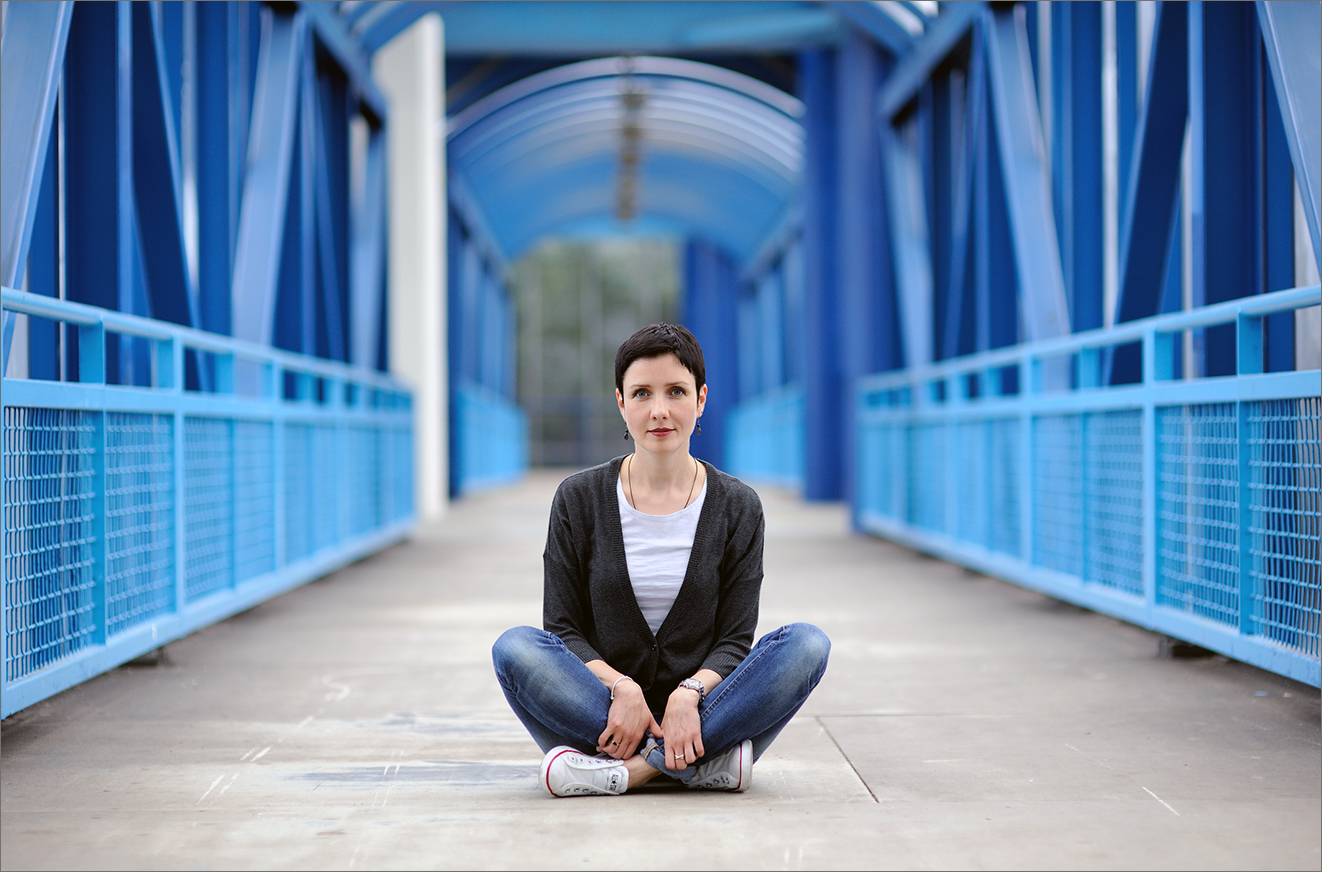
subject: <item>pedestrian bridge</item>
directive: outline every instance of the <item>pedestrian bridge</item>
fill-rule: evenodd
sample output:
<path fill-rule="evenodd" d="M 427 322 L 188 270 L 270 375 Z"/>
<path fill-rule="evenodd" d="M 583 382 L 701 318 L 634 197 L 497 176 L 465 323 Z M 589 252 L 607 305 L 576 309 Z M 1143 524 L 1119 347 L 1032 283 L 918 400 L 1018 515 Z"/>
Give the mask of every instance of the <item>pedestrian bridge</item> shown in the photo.
<path fill-rule="evenodd" d="M 830 667 L 815 693 L 756 767 L 748 794 L 703 793 L 651 786 L 620 798 L 552 799 L 537 788 L 539 752 L 508 708 L 491 669 L 490 648 L 504 628 L 540 619 L 540 559 L 548 506 L 559 476 L 539 471 L 516 487 L 471 497 L 405 542 L 168 646 L 159 661 L 118 668 L 4 720 L 3 867 L 360 868 L 619 867 L 623 837 L 645 819 L 657 833 L 683 831 L 699 819 L 720 828 L 710 840 L 638 837 L 654 866 L 718 868 L 1316 868 L 1319 861 L 1319 697 L 1316 689 L 1221 657 L 1178 659 L 1159 656 L 1159 635 L 850 530 L 846 511 L 764 488 L 768 543 L 760 631 L 793 621 L 814 621 L 833 639 Z"/>
<path fill-rule="evenodd" d="M 285 865 L 618 864 L 600 848 L 631 805 L 610 806 L 590 847 L 544 815 L 576 816 L 525 791 L 532 751 L 494 691 L 486 649 L 504 627 L 537 621 L 538 560 L 554 474 L 529 468 L 532 397 L 521 385 L 515 267 L 545 240 L 663 239 L 676 254 L 677 316 L 704 345 L 711 393 L 695 454 L 770 491 L 766 623 L 814 620 L 837 641 L 831 674 L 739 804 L 721 806 L 733 836 L 700 855 L 688 839 L 665 843 L 663 861 L 772 865 L 1317 865 L 1320 523 L 1322 108 L 1318 3 L 612 3 L 467 2 L 342 3 L 5 3 L 0 49 L 0 306 L 3 310 L 3 536 L 0 644 L 6 866 L 87 863 Z M 586 285 L 573 296 L 584 337 L 642 325 L 606 325 Z M 637 799 L 664 813 L 677 797 L 660 789 Z M 611 396 L 599 365 L 590 396 Z M 1162 660 L 1160 648 L 1209 656 Z"/>

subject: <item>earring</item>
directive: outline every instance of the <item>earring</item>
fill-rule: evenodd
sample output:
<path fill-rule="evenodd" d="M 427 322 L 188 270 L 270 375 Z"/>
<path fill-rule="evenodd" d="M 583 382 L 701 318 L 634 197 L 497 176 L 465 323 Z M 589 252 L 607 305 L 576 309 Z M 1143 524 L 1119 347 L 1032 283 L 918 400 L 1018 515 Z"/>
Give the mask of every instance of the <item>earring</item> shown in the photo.
<path fill-rule="evenodd" d="M 702 433 L 702 429 L 699 421 L 696 426 L 696 432 L 695 430 L 696 435 L 700 435 Z"/>
<path fill-rule="evenodd" d="M 630 437 L 630 434 L 628 429 L 626 425 L 626 427 L 624 430 L 623 438 L 627 441 Z"/>

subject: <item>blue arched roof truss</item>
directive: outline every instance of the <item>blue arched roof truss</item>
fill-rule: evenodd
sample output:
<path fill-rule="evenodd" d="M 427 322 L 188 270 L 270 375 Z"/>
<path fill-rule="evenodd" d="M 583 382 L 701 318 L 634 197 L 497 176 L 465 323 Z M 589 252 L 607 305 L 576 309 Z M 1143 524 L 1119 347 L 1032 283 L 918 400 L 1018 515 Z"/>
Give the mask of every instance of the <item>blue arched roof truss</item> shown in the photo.
<path fill-rule="evenodd" d="M 717 66 L 667 58 L 601 58 L 555 68 L 500 89 L 449 120 L 448 128 L 450 172 L 472 193 L 504 254 L 513 257 L 548 234 L 625 234 L 652 233 L 704 237 L 739 259 L 749 258 L 785 212 L 799 183 L 803 160 L 802 105 L 795 98 L 765 84 Z M 638 146 L 633 217 L 619 218 L 621 174 L 629 172 L 625 139 L 636 129 Z"/>

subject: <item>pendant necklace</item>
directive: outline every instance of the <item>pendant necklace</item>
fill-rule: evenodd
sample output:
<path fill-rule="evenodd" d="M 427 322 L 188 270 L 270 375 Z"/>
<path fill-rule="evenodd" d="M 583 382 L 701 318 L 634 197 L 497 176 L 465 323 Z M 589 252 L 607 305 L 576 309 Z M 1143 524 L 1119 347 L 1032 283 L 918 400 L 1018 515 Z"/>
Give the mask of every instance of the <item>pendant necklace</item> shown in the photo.
<path fill-rule="evenodd" d="M 631 454 L 627 459 L 626 479 L 625 483 L 627 491 L 627 498 L 631 508 L 637 509 L 636 503 L 632 494 L 631 481 L 632 457 L 635 455 Z M 692 501 L 693 493 L 700 468 L 697 460 L 693 458 L 695 466 L 695 470 L 689 493 L 683 508 L 688 508 Z"/>

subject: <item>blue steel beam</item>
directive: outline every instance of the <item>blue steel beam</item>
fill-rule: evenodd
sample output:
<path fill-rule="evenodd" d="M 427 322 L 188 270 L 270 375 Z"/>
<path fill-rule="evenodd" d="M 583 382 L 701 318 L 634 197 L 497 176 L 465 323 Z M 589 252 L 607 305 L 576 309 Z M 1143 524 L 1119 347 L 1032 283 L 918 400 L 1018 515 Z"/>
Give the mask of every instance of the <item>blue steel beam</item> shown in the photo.
<path fill-rule="evenodd" d="M 0 283 L 7 287 L 16 287 L 25 266 L 49 139 L 73 10 L 73 2 L 7 4 L 0 61 L 0 130 L 4 130 L 0 149 Z"/>
<path fill-rule="evenodd" d="M 313 70 L 313 60 L 309 51 L 304 88 L 305 99 L 312 122 L 311 134 L 315 168 L 314 197 L 316 227 L 315 242 L 318 259 L 321 304 L 319 308 L 325 324 L 319 324 L 319 333 L 325 333 L 325 347 L 318 343 L 320 355 L 346 362 L 342 307 L 340 258 L 343 246 L 335 225 L 335 215 L 343 213 L 343 203 L 338 203 L 330 172 L 331 158 L 326 109 L 319 97 L 318 78 Z M 334 129 L 342 130 L 339 124 Z"/>
<path fill-rule="evenodd" d="M 1180 179 L 1180 159 L 1189 104 L 1188 39 L 1188 8 L 1182 3 L 1162 3 L 1158 8 L 1154 25 L 1144 109 L 1135 134 L 1134 165 L 1127 188 L 1123 189 L 1120 219 L 1119 286 L 1113 322 L 1118 323 L 1156 314 L 1169 237 Z"/>
<path fill-rule="evenodd" d="M 770 50 L 796 50 L 834 44 L 842 32 L 838 13 L 808 2 L 745 2 L 737 4 L 697 2 L 613 2 L 607 14 L 600 3 L 564 1 L 551 4 L 534 2 L 470 3 L 428 2 L 381 3 L 357 16 L 351 25 L 367 52 L 374 52 L 426 13 L 437 11 L 447 20 L 447 55 L 454 57 L 505 55 L 532 56 L 596 56 L 626 54 L 683 54 L 696 51 L 763 52 Z"/>
<path fill-rule="evenodd" d="M 306 28 L 300 16 L 272 11 L 269 35 L 262 46 L 254 89 L 252 124 L 234 264 L 232 290 L 233 336 L 264 344 L 272 343 L 277 292 L 298 116 L 296 111 L 302 54 L 306 43 Z"/>
<path fill-rule="evenodd" d="M 380 127 L 369 128 L 362 192 L 354 192 L 352 209 L 350 309 L 352 331 L 350 349 L 352 362 L 358 366 L 376 367 L 381 354 L 379 343 L 382 326 L 383 283 L 385 264 L 385 196 L 386 180 L 385 133 Z"/>
<path fill-rule="evenodd" d="M 200 326 L 199 300 L 188 268 L 183 233 L 182 174 L 179 149 L 179 127 L 166 78 L 167 65 L 161 6 L 135 3 L 132 7 L 133 47 L 132 142 L 134 201 L 146 283 L 153 317 L 186 326 Z"/>
<path fill-rule="evenodd" d="M 1038 341 L 1071 332 L 1050 193 L 1051 188 L 1030 57 L 1021 10 L 1019 6 L 1009 9 L 994 7 L 984 13 L 989 84 L 993 98 L 993 111 L 1019 284 L 1020 315 L 1029 341 Z"/>
<path fill-rule="evenodd" d="M 975 261 L 971 257 L 973 209 L 978 146 L 985 123 L 985 61 L 982 41 L 975 39 L 972 46 L 965 89 L 962 136 L 952 146 L 955 156 L 951 171 L 958 174 L 952 185 L 950 258 L 943 337 L 942 358 L 950 358 L 976 349 L 976 301 L 970 293 L 970 278 Z"/>
<path fill-rule="evenodd" d="M 738 287 L 736 270 L 730 259 L 710 243 L 692 239 L 685 245 L 683 320 L 702 346 L 707 373 L 708 396 L 702 420 L 703 433 L 694 437 L 694 454 L 721 468 L 727 464 L 724 455 L 726 417 L 738 401 L 737 316 Z"/>
<path fill-rule="evenodd" d="M 915 37 L 901 26 L 876 3 L 840 2 L 836 0 L 829 0 L 823 4 L 837 12 L 851 24 L 865 33 L 895 56 L 903 56 L 913 48 Z"/>
<path fill-rule="evenodd" d="M 1073 331 L 1098 328 L 1103 325 L 1103 227 L 1101 6 L 1087 3 L 1058 3 L 1051 6 L 1054 135 L 1052 140 L 1056 218 L 1060 231 L 1061 259 Z"/>
<path fill-rule="evenodd" d="M 922 38 L 902 57 L 888 75 L 877 99 L 878 112 L 883 120 L 890 121 L 911 103 L 941 64 L 981 17 L 985 4 L 979 0 L 968 0 L 968 2 L 942 4 L 939 16 L 929 23 Z"/>
<path fill-rule="evenodd" d="M 834 58 L 828 51 L 810 51 L 798 55 L 798 94 L 806 109 L 803 121 L 805 131 L 803 260 L 804 267 L 803 322 L 803 367 L 805 463 L 804 496 L 810 500 L 838 500 L 842 493 L 840 445 L 844 397 L 839 368 L 839 308 L 834 241 L 836 237 L 837 193 L 834 183 L 836 154 Z"/>
<path fill-rule="evenodd" d="M 1319 216 L 1322 212 L 1322 56 L 1317 48 L 1322 34 L 1322 4 L 1315 2 L 1257 2 L 1257 13 L 1280 109 L 1287 122 L 1285 128 L 1295 173 L 1318 266 L 1322 270 L 1322 239 L 1319 234 Z"/>
<path fill-rule="evenodd" d="M 332 56 L 341 69 L 347 73 L 354 94 L 375 121 L 382 122 L 386 119 L 387 105 L 384 97 L 376 87 L 370 73 L 370 52 L 362 41 L 354 38 L 345 25 L 332 11 L 329 4 L 315 0 L 300 0 L 297 7 L 308 19 L 321 44 Z"/>
<path fill-rule="evenodd" d="M 915 143 L 907 141 L 917 138 L 917 118 L 911 118 L 898 132 L 888 123 L 881 124 L 882 148 L 885 158 L 887 188 L 885 201 L 889 208 L 893 241 L 894 263 L 904 350 L 899 357 L 905 366 L 924 366 L 933 362 L 933 274 L 922 168 Z"/>

